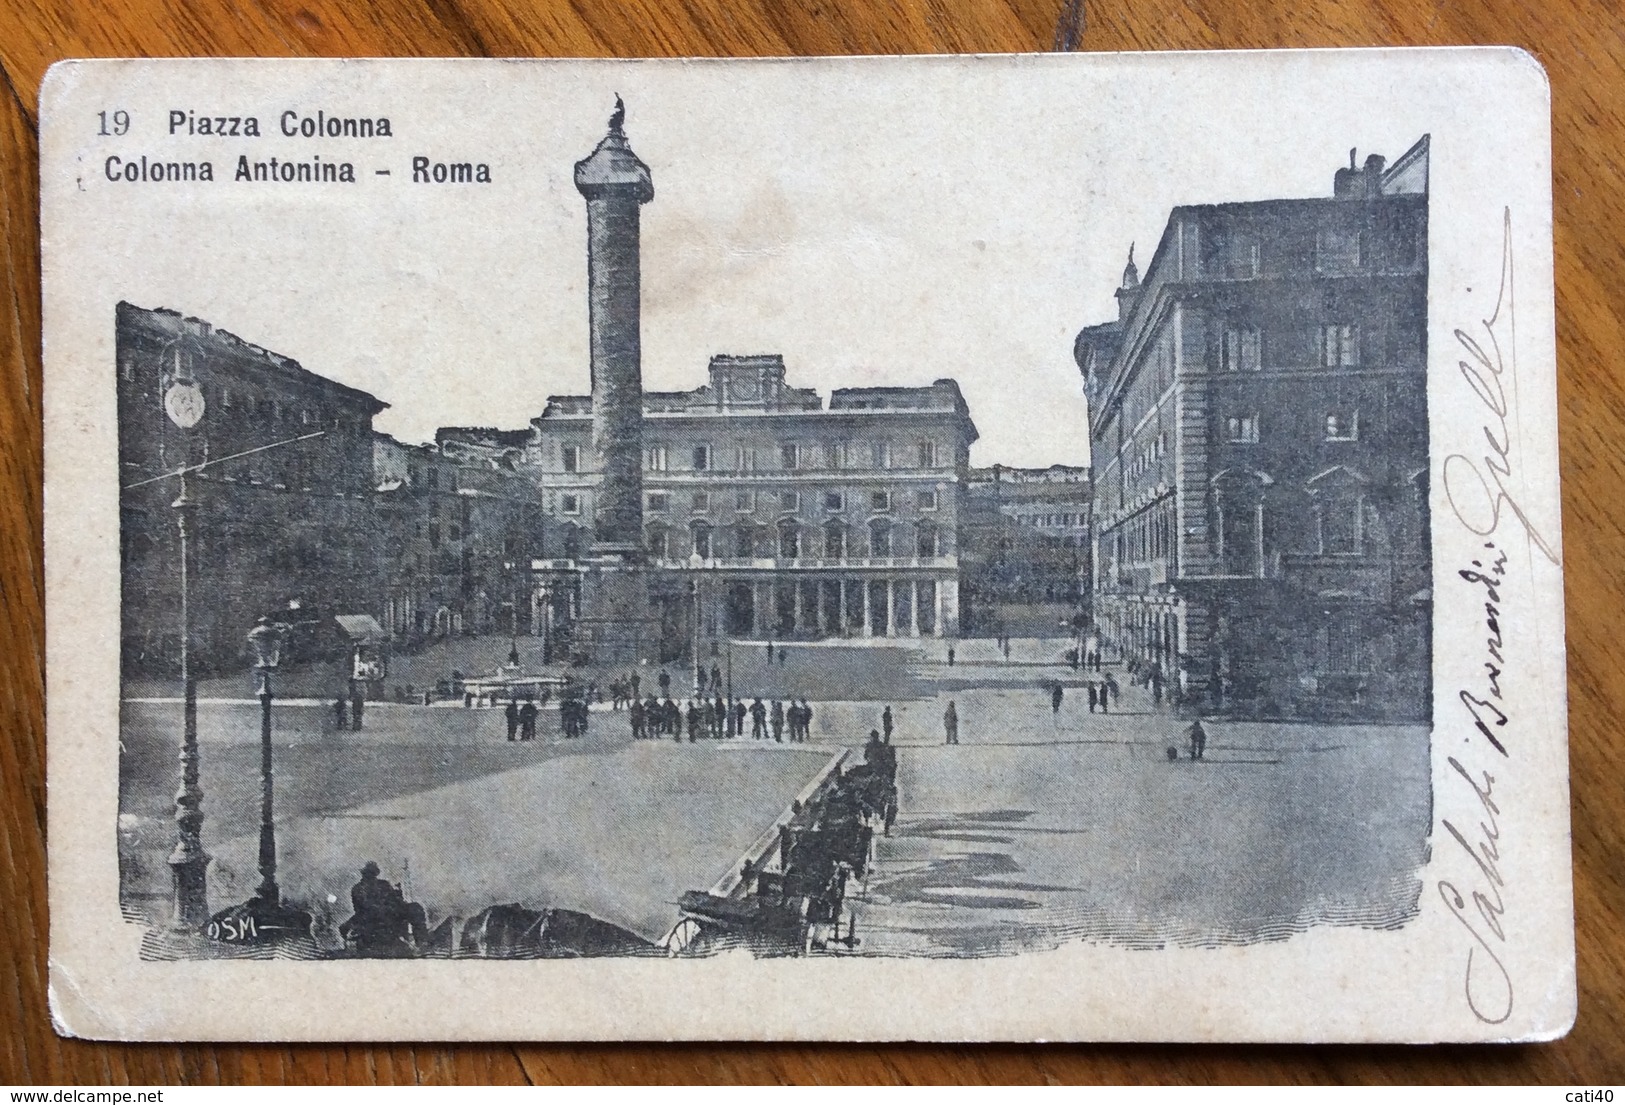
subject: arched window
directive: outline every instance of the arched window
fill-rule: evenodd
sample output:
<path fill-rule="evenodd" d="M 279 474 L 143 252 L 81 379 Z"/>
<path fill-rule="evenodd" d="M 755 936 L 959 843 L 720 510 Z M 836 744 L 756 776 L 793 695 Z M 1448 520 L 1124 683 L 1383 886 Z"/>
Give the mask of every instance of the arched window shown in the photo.
<path fill-rule="evenodd" d="M 876 557 L 888 557 L 892 555 L 891 546 L 891 536 L 892 524 L 890 520 L 885 518 L 877 518 L 870 521 L 869 526 L 869 539 L 870 555 Z"/>
<path fill-rule="evenodd" d="M 756 554 L 758 527 L 751 522 L 742 522 L 734 528 L 734 555 L 739 558 L 746 559 L 754 558 Z"/>
<path fill-rule="evenodd" d="M 1264 472 L 1233 470 L 1224 470 L 1213 478 L 1212 484 L 1218 551 L 1224 573 L 1228 575 L 1262 577 L 1264 573 L 1264 521 L 1263 500 L 1265 492 L 1273 482 Z"/>
<path fill-rule="evenodd" d="M 784 519 L 778 523 L 778 556 L 783 559 L 796 559 L 800 557 L 800 526 L 792 519 Z"/>
<path fill-rule="evenodd" d="M 712 543 L 712 528 L 707 522 L 696 522 L 691 525 L 692 546 L 693 552 L 704 559 L 709 559 L 713 556 Z"/>
<path fill-rule="evenodd" d="M 927 520 L 919 523 L 916 529 L 916 556 L 923 558 L 929 558 L 936 557 L 939 553 L 939 533 L 937 527 L 934 523 Z"/>
<path fill-rule="evenodd" d="M 660 560 L 668 558 L 669 554 L 669 529 L 665 524 L 656 523 L 647 527 L 646 534 L 646 541 L 648 553 L 653 559 Z"/>

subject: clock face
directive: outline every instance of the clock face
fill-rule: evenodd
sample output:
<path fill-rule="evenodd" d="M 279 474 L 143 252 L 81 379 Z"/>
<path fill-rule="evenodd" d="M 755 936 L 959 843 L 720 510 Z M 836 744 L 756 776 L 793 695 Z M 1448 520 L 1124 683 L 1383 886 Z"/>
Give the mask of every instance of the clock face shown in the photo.
<path fill-rule="evenodd" d="M 166 392 L 164 398 L 164 407 L 171 420 L 180 428 L 189 429 L 196 425 L 205 412 L 205 402 L 201 389 L 192 381 L 176 381 Z"/>

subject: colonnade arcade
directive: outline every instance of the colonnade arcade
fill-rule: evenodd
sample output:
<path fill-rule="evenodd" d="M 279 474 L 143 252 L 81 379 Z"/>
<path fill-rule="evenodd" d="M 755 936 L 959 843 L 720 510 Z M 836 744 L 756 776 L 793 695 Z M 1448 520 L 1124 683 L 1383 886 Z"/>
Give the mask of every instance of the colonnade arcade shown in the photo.
<path fill-rule="evenodd" d="M 939 637 L 957 635 L 957 578 L 924 574 L 746 573 L 701 572 L 690 584 L 697 606 L 700 635 L 768 639 Z"/>

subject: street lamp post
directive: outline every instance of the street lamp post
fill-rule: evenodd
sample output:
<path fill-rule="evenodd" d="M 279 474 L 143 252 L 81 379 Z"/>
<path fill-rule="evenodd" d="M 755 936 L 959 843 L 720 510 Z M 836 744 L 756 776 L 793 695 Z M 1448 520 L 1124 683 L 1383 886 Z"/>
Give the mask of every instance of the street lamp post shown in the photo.
<path fill-rule="evenodd" d="M 208 917 L 206 873 L 210 858 L 201 841 L 203 792 L 199 784 L 199 748 L 197 732 L 197 684 L 191 661 L 191 630 L 189 550 L 197 502 L 189 495 L 184 469 L 180 476 L 180 493 L 172 505 L 177 514 L 179 537 L 180 641 L 180 673 L 183 686 L 183 730 L 180 754 L 181 780 L 175 800 L 176 843 L 168 859 L 172 873 L 174 904 L 171 926 L 176 931 L 196 932 Z"/>
<path fill-rule="evenodd" d="M 171 928 L 178 932 L 195 932 L 208 917 L 206 873 L 210 859 L 201 842 L 203 793 L 199 784 L 199 748 L 197 734 L 197 685 L 192 660 L 192 624 L 190 598 L 190 555 L 196 515 L 196 500 L 188 493 L 187 468 L 191 465 L 192 433 L 205 412 L 204 394 L 191 375 L 183 335 L 160 354 L 160 370 L 170 378 L 163 396 L 163 407 L 169 420 L 182 431 L 183 457 L 179 472 L 179 494 L 171 505 L 176 513 L 179 540 L 180 644 L 180 673 L 183 689 L 183 728 L 180 755 L 181 779 L 175 800 L 176 843 L 168 860 L 172 873 L 174 900 Z"/>
<path fill-rule="evenodd" d="M 261 725 L 261 782 L 262 790 L 258 858 L 261 880 L 252 899 L 222 911 L 210 920 L 206 933 L 213 939 L 232 944 L 267 944 L 286 939 L 309 936 L 312 920 L 310 914 L 283 904 L 277 877 L 277 858 L 275 834 L 272 703 L 273 699 L 272 675 L 279 665 L 283 644 L 290 627 L 262 616 L 246 638 L 254 659 L 255 690 L 260 703 Z"/>
<path fill-rule="evenodd" d="M 256 691 L 261 707 L 261 772 L 262 794 L 259 840 L 259 866 L 261 881 L 256 893 L 258 900 L 279 908 L 281 902 L 280 890 L 276 880 L 276 850 L 274 820 L 274 782 L 272 732 L 272 707 L 273 695 L 271 677 L 278 665 L 286 627 L 273 624 L 269 618 L 261 617 L 247 636 L 255 658 Z"/>

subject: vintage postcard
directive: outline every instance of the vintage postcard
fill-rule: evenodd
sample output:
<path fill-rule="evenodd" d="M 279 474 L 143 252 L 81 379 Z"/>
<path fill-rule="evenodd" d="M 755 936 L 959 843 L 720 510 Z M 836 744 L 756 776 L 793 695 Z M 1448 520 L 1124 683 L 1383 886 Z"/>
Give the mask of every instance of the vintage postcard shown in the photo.
<path fill-rule="evenodd" d="M 53 67 L 41 94 L 52 1005 L 60 1032 L 114 1039 L 1541 1040 L 1565 1033 L 1575 1014 L 1556 421 L 1548 87 L 1537 63 L 1513 49 L 714 61 L 96 60 Z"/>

